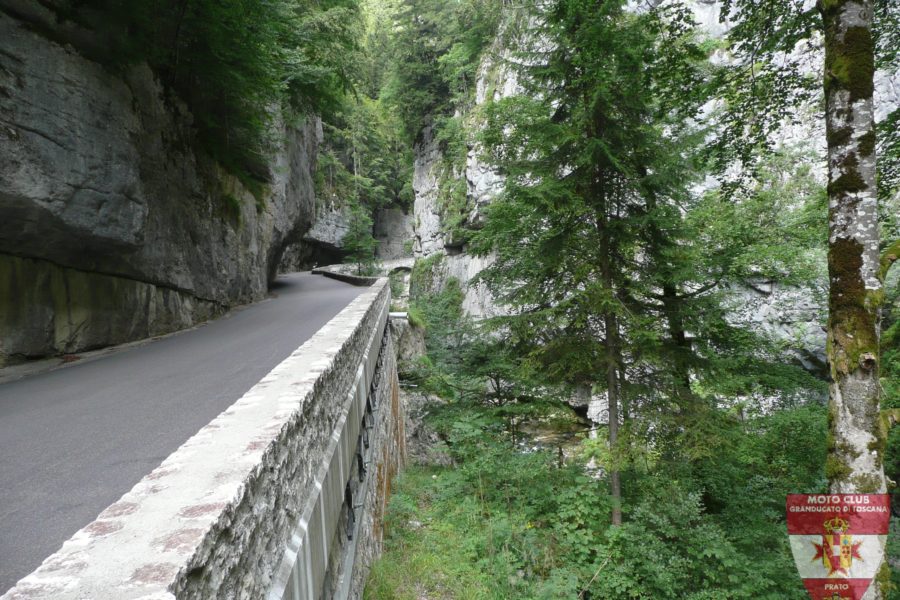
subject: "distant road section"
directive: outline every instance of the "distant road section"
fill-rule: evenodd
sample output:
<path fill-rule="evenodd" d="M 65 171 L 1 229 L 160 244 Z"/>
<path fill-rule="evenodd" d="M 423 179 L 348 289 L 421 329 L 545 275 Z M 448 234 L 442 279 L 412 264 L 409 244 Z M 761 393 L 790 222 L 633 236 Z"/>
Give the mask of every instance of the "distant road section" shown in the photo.
<path fill-rule="evenodd" d="M 199 328 L 94 360 L 0 385 L 0 594 L 6 591 L 134 485 L 190 437 L 240 397 L 354 299 L 363 289 L 317 275 L 294 274 L 280 277 L 272 290 L 276 297 L 230 314 Z"/>

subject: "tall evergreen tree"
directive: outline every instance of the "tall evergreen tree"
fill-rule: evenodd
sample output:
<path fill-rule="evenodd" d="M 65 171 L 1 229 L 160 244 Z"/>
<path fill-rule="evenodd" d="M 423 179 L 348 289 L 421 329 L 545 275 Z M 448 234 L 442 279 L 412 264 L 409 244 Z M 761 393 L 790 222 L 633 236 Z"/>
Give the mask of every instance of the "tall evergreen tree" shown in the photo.
<path fill-rule="evenodd" d="M 628 309 L 640 302 L 633 275 L 641 256 L 641 237 L 648 218 L 648 200 L 657 195 L 669 198 L 680 185 L 672 178 L 659 176 L 665 170 L 659 159 L 672 156 L 672 141 L 664 135 L 660 97 L 676 77 L 693 77 L 688 28 L 662 28 L 659 14 L 630 15 L 620 0 L 578 2 L 561 0 L 550 4 L 534 17 L 540 28 L 533 39 L 547 39 L 553 48 L 525 56 L 523 74 L 527 94 L 503 100 L 487 109 L 488 126 L 483 142 L 507 178 L 505 194 L 490 206 L 484 229 L 475 236 L 475 252 L 496 254 L 496 262 L 481 276 L 499 299 L 512 307 L 515 316 L 499 320 L 515 338 L 533 340 L 532 358 L 545 366 L 556 379 L 604 389 L 609 402 L 609 445 L 617 447 L 626 354 L 636 355 L 641 317 Z M 614 525 L 622 522 L 619 468 L 609 470 Z M 669 31 L 668 59 L 662 57 L 660 36 Z M 676 69 L 656 69 L 666 62 Z"/>

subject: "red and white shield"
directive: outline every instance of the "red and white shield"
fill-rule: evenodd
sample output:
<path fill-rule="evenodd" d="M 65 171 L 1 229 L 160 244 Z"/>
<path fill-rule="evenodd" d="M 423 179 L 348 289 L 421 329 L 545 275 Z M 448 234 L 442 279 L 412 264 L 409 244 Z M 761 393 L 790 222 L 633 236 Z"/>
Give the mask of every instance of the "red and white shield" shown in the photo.
<path fill-rule="evenodd" d="M 787 497 L 787 522 L 793 556 L 806 588 L 813 600 L 861 600 L 883 562 L 890 520 L 890 503 L 888 494 L 792 494 Z"/>

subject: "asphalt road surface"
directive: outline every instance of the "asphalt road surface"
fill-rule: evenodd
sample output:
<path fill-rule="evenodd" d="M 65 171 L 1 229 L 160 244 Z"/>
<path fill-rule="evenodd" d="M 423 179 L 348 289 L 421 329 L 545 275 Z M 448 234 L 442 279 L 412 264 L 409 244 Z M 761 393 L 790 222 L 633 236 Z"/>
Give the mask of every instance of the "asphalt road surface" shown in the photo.
<path fill-rule="evenodd" d="M 93 521 L 100 512 L 124 494 L 197 431 L 228 407 L 356 297 L 363 289 L 317 275 L 296 274 L 279 277 L 272 290 L 275 297 L 233 313 L 201 327 L 90 361 L 0 385 L 0 595 L 37 567 L 79 529 Z"/>

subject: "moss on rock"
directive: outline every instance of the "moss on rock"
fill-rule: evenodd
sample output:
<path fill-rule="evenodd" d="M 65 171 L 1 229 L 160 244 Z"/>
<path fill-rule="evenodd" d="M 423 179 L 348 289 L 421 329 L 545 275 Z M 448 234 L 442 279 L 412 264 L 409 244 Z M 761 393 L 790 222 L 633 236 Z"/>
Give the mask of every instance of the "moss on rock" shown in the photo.
<path fill-rule="evenodd" d="M 876 135 L 873 129 L 862 136 L 859 140 L 859 151 L 862 156 L 871 156 L 874 154 L 876 145 Z"/>

